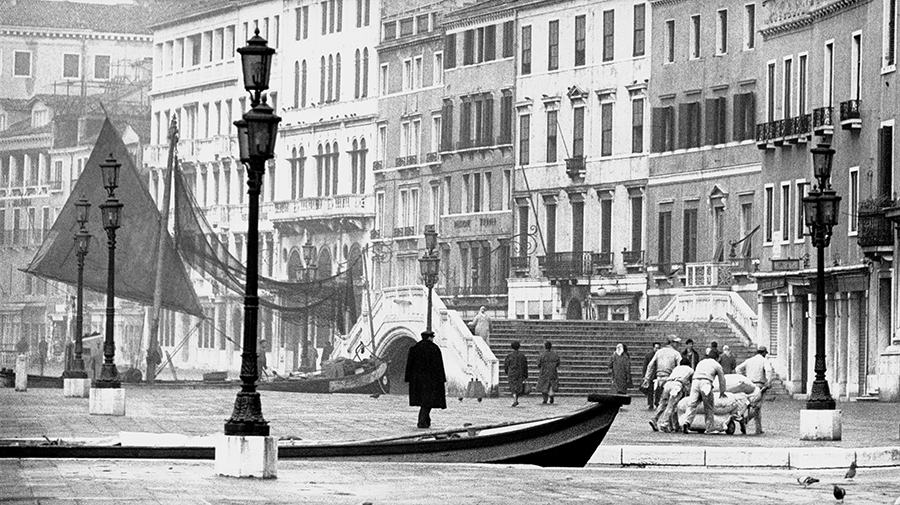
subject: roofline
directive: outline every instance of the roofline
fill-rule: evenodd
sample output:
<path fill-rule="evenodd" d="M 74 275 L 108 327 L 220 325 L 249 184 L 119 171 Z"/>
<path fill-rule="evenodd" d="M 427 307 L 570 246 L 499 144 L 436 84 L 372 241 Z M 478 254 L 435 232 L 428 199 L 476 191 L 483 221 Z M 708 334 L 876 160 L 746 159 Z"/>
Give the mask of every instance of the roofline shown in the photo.
<path fill-rule="evenodd" d="M 279 3 L 275 0 L 228 0 L 225 4 L 216 4 L 207 8 L 203 9 L 171 19 L 162 21 L 149 25 L 149 29 L 154 32 L 161 28 L 185 23 L 217 13 L 226 13 L 232 11 L 240 11 L 242 8 L 268 2 Z"/>

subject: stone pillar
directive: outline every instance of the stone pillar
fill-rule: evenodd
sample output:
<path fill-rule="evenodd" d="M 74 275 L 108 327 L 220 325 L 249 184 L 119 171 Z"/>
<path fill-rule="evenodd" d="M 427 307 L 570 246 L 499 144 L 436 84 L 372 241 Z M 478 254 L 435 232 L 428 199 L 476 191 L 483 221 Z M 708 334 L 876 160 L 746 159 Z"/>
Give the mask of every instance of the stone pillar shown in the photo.
<path fill-rule="evenodd" d="M 219 333 L 220 328 L 218 328 L 222 310 L 226 310 L 225 303 L 216 302 L 213 306 L 213 319 L 211 323 L 213 328 L 213 347 L 214 351 L 211 355 L 215 356 L 214 363 L 209 364 L 216 369 L 221 369 L 227 360 L 226 356 L 227 352 L 220 349 L 219 341 L 223 338 L 221 333 Z"/>
<path fill-rule="evenodd" d="M 777 346 L 774 365 L 779 376 L 783 378 L 787 377 L 787 373 L 789 366 L 791 353 L 790 340 L 791 308 L 788 295 L 782 295 L 778 297 L 778 334 L 776 340 Z M 773 349 L 769 349 L 770 353 Z"/>
<path fill-rule="evenodd" d="M 815 378 L 815 364 L 816 342 L 816 329 L 815 320 L 817 297 L 815 294 L 808 294 L 808 308 L 807 315 L 808 319 L 807 328 L 808 332 L 807 339 L 807 351 L 806 394 L 809 395 L 812 390 L 812 384 Z"/>
<path fill-rule="evenodd" d="M 27 355 L 23 353 L 18 355 L 17 354 L 15 373 L 15 391 L 19 392 L 23 392 L 27 391 Z"/>
<path fill-rule="evenodd" d="M 846 319 L 847 323 L 847 397 L 854 397 L 859 395 L 859 361 L 861 358 L 859 354 L 859 342 L 860 338 L 859 329 L 859 325 L 861 301 L 860 292 L 850 292 L 848 298 Z"/>
<path fill-rule="evenodd" d="M 835 306 L 835 322 L 834 326 L 836 333 L 836 346 L 835 344 L 836 354 L 835 358 L 836 366 L 835 370 L 836 382 L 834 397 L 839 397 L 848 396 L 847 384 L 849 360 L 848 359 L 848 323 L 849 292 L 836 293 Z"/>
<path fill-rule="evenodd" d="M 754 344 L 759 345 L 761 344 L 768 345 L 769 333 L 769 327 L 768 322 L 770 317 L 771 305 L 773 303 L 774 298 L 770 296 L 760 296 L 758 304 L 757 335 L 750 337 L 754 339 Z"/>
<path fill-rule="evenodd" d="M 836 384 L 836 342 L 835 319 L 835 313 L 836 299 L 834 294 L 826 294 L 825 303 L 826 312 L 825 347 L 826 379 L 832 389 Z M 833 389 L 831 394 L 835 397 Z"/>
<path fill-rule="evenodd" d="M 792 393 L 801 391 L 802 369 L 803 321 L 804 313 L 802 304 L 806 302 L 802 297 L 792 296 L 790 306 L 791 313 L 790 342 L 790 356 L 787 380 Z"/>

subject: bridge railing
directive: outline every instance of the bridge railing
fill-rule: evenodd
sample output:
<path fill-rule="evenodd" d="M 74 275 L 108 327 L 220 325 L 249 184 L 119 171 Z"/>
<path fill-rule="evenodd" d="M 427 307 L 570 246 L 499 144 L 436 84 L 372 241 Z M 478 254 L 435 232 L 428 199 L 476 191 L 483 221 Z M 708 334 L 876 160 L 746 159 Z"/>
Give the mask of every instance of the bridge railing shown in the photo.
<path fill-rule="evenodd" d="M 662 320 L 679 320 L 683 321 L 712 319 L 727 322 L 733 326 L 741 336 L 747 339 L 746 344 L 751 345 L 757 339 L 758 317 L 739 294 L 731 291 L 710 291 L 705 290 L 681 293 L 671 300 L 655 319 Z"/>

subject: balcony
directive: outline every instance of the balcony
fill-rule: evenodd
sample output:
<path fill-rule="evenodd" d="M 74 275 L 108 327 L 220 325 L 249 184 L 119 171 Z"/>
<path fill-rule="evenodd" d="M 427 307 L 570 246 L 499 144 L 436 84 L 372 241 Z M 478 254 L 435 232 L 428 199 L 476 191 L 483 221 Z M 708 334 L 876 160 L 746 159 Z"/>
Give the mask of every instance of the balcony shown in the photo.
<path fill-rule="evenodd" d="M 783 146 L 785 139 L 785 120 L 781 119 L 782 120 L 776 120 L 771 123 L 770 130 L 770 134 L 772 139 L 775 146 Z"/>
<path fill-rule="evenodd" d="M 545 277 L 552 279 L 571 279 L 586 276 L 591 274 L 592 266 L 592 253 L 588 252 L 560 252 L 558 253 L 550 253 L 545 256 L 539 257 L 539 261 Z"/>
<path fill-rule="evenodd" d="M 49 190 L 53 192 L 60 191 L 62 190 L 62 181 L 60 180 L 52 180 L 48 182 L 48 184 Z"/>
<path fill-rule="evenodd" d="M 407 157 L 403 156 L 401 156 L 395 158 L 395 167 L 401 167 L 406 166 L 407 162 Z"/>
<path fill-rule="evenodd" d="M 811 133 L 811 114 L 803 114 L 805 115 L 796 116 L 790 119 L 792 124 L 791 131 L 792 136 L 788 139 L 792 144 L 801 143 L 806 143 L 808 140 Z"/>
<path fill-rule="evenodd" d="M 723 286 L 733 284 L 731 273 L 731 266 L 727 263 L 687 263 L 685 266 L 685 276 L 684 283 L 686 287 L 704 287 Z"/>
<path fill-rule="evenodd" d="M 861 101 L 858 99 L 841 102 L 840 105 L 840 116 L 841 128 L 845 130 L 861 129 L 860 104 Z"/>
<path fill-rule="evenodd" d="M 529 270 L 530 264 L 530 256 L 526 255 L 520 256 L 511 256 L 510 261 L 510 266 L 513 273 L 518 277 L 522 277 L 526 276 Z"/>
<path fill-rule="evenodd" d="M 893 234 L 892 223 L 886 216 L 886 208 L 890 207 L 892 203 L 889 199 L 884 198 L 875 200 L 869 199 L 861 202 L 858 211 L 858 235 L 857 242 L 860 247 L 864 249 L 883 247 L 891 248 L 893 245 Z"/>
<path fill-rule="evenodd" d="M 585 174 L 585 160 L 584 156 L 574 156 L 574 157 L 566 159 L 566 174 L 573 179 L 583 178 Z"/>
<path fill-rule="evenodd" d="M 635 251 L 623 250 L 622 254 L 623 256 L 623 263 L 627 270 L 638 269 L 643 270 L 644 266 L 644 251 L 642 250 Z"/>
<path fill-rule="evenodd" d="M 813 110 L 813 132 L 817 135 L 833 135 L 833 107 L 821 107 Z"/>
<path fill-rule="evenodd" d="M 486 285 L 464 286 L 445 286 L 437 289 L 438 293 L 443 297 L 461 297 L 484 296 L 490 296 L 507 295 L 509 289 L 505 283 L 498 285 Z"/>
<path fill-rule="evenodd" d="M 383 166 L 383 161 L 374 161 L 373 164 L 373 171 L 382 171 L 384 167 Z"/>
<path fill-rule="evenodd" d="M 278 224 L 298 223 L 304 221 L 333 221 L 342 226 L 351 224 L 351 221 L 375 217 L 371 196 L 355 194 L 344 195 L 313 197 L 296 200 L 274 202 L 269 217 L 273 223 Z M 362 222 L 355 222 L 355 228 L 361 229 L 365 228 Z"/>
<path fill-rule="evenodd" d="M 426 154 L 426 163 L 431 164 L 436 164 L 440 162 L 440 158 L 439 153 L 435 152 L 430 152 Z"/>
<path fill-rule="evenodd" d="M 393 230 L 393 238 L 412 238 L 416 237 L 416 230 L 414 226 L 408 226 L 406 227 L 395 227 Z"/>
<path fill-rule="evenodd" d="M 771 138 L 771 123 L 761 123 L 756 125 L 756 144 L 759 149 L 765 149 L 772 148 L 775 146 L 770 142 Z"/>
<path fill-rule="evenodd" d="M 612 270 L 614 259 L 614 252 L 599 252 L 597 253 L 591 253 L 591 262 L 594 272 L 599 273 L 603 273 Z"/>

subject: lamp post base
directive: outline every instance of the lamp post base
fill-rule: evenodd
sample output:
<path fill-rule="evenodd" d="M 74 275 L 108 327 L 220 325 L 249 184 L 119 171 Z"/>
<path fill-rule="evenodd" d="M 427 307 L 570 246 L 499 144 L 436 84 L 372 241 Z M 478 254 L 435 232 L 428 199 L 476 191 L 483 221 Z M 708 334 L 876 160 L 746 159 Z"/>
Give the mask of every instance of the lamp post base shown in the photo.
<path fill-rule="evenodd" d="M 233 436 L 225 435 L 217 438 L 215 448 L 215 473 L 227 477 L 275 479 L 277 476 L 277 459 L 278 449 L 275 437 L 263 436 Z"/>
<path fill-rule="evenodd" d="M 226 423 L 224 429 L 225 435 L 232 436 L 248 436 L 265 437 L 269 435 L 269 425 L 264 419 L 262 413 L 260 396 L 258 392 L 251 392 L 241 391 L 237 395 L 232 416 Z"/>
<path fill-rule="evenodd" d="M 89 398 L 89 414 L 96 415 L 125 416 L 125 389 L 119 388 L 101 388 L 95 387 L 90 389 Z"/>
<path fill-rule="evenodd" d="M 85 377 L 83 378 L 65 377 L 63 383 L 64 397 L 85 398 L 89 398 L 91 386 L 91 379 Z"/>
<path fill-rule="evenodd" d="M 820 410 L 804 409 L 800 411 L 800 439 L 814 441 L 832 441 L 841 440 L 842 436 L 842 410 Z"/>

